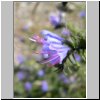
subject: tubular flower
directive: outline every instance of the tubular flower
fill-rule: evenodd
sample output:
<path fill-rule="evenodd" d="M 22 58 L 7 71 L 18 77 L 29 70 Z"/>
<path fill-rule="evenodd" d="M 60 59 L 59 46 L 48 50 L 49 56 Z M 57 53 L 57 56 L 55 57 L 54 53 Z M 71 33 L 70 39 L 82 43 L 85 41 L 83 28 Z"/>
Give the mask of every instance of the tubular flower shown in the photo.
<path fill-rule="evenodd" d="M 31 38 L 30 40 L 34 41 L 42 45 L 42 49 L 40 51 L 36 52 L 33 53 L 37 53 L 41 55 L 42 55 L 43 60 L 39 62 L 42 64 L 47 64 L 51 65 L 62 64 L 62 63 L 64 59 L 67 55 L 67 54 L 70 49 L 68 46 L 63 44 L 64 39 L 61 37 L 53 33 L 46 30 L 44 30 L 39 33 L 43 36 L 41 37 L 37 35 L 36 37 L 36 35 Z"/>
<path fill-rule="evenodd" d="M 63 15 L 60 11 L 58 14 L 52 13 L 51 13 L 49 18 L 50 22 L 55 28 L 59 28 L 59 27 L 63 26 L 64 22 L 63 24 Z"/>
<path fill-rule="evenodd" d="M 25 76 L 24 72 L 20 71 L 19 71 L 16 76 L 17 76 L 18 80 L 20 81 L 24 79 L 25 77 Z"/>
<path fill-rule="evenodd" d="M 25 90 L 30 91 L 32 88 L 32 83 L 28 82 L 27 82 L 24 84 Z"/>
<path fill-rule="evenodd" d="M 79 14 L 79 17 L 82 18 L 86 17 L 86 12 L 85 11 L 81 11 Z"/>
<path fill-rule="evenodd" d="M 48 90 L 48 84 L 46 80 L 43 80 L 41 85 L 41 89 L 43 92 L 47 92 Z"/>
<path fill-rule="evenodd" d="M 44 70 L 42 69 L 40 70 L 39 70 L 37 74 L 39 77 L 43 77 L 45 74 Z"/>
<path fill-rule="evenodd" d="M 64 28 L 63 27 L 62 33 L 63 35 L 70 36 L 71 33 L 68 29 Z"/>

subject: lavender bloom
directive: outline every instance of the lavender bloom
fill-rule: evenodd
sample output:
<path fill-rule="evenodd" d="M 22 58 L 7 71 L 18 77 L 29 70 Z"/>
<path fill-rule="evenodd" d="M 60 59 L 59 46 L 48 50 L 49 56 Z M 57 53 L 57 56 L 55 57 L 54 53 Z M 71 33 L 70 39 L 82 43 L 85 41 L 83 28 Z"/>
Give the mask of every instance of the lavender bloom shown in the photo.
<path fill-rule="evenodd" d="M 44 43 L 44 47 L 45 45 L 48 53 L 49 56 L 49 54 L 53 56 L 49 57 L 52 58 L 46 61 L 48 62 L 50 60 L 54 62 L 58 62 L 53 64 L 51 61 L 52 66 L 53 65 L 58 64 L 56 63 L 62 64 L 63 59 L 67 56 L 66 55 L 70 49 L 68 46 L 62 45 L 62 43 L 64 40 L 64 39 L 57 35 L 53 33 L 46 30 L 44 30 L 40 33 L 46 38 L 46 42 Z M 43 46 L 43 50 L 44 52 L 44 48 Z M 46 63 L 45 61 L 44 63 Z M 46 44 L 47 43 L 49 44 Z"/>
<path fill-rule="evenodd" d="M 47 92 L 48 90 L 48 85 L 47 81 L 43 80 L 41 85 L 41 89 L 43 92 Z"/>
<path fill-rule="evenodd" d="M 70 32 L 68 29 L 63 28 L 62 33 L 63 34 L 67 36 L 70 36 L 71 33 Z"/>
<path fill-rule="evenodd" d="M 30 82 L 26 82 L 24 86 L 25 88 L 25 90 L 30 91 L 32 88 L 32 84 Z"/>
<path fill-rule="evenodd" d="M 60 18 L 57 16 L 51 15 L 50 17 L 50 21 L 52 25 L 56 26 L 60 24 Z"/>
<path fill-rule="evenodd" d="M 34 36 L 36 37 L 33 36 L 33 37 L 31 40 L 36 42 L 42 44 L 42 48 L 41 51 L 35 53 L 41 54 L 39 55 L 43 55 L 42 56 L 44 60 L 39 63 L 44 64 L 50 64 L 51 65 L 62 64 L 62 60 L 63 61 L 67 54 L 70 49 L 67 45 L 63 45 L 63 43 L 61 43 L 65 40 L 64 39 L 57 35 L 53 33 L 46 30 L 43 30 L 41 33 L 41 35 L 44 37 L 42 38 L 38 36 Z"/>
<path fill-rule="evenodd" d="M 80 17 L 82 18 L 86 16 L 86 12 L 85 11 L 81 11 L 79 14 Z"/>
<path fill-rule="evenodd" d="M 23 55 L 19 54 L 17 57 L 17 60 L 19 64 L 20 64 L 24 62 L 24 58 Z"/>
<path fill-rule="evenodd" d="M 37 74 L 38 74 L 39 77 L 43 77 L 45 73 L 44 74 L 44 70 L 39 70 Z"/>
<path fill-rule="evenodd" d="M 68 76 L 67 78 L 64 74 L 60 74 L 59 77 L 60 80 L 64 82 L 62 83 L 66 83 L 64 84 L 69 83 L 69 81 Z"/>
<path fill-rule="evenodd" d="M 74 58 L 75 56 L 76 61 L 80 62 L 81 60 L 80 54 L 79 56 L 77 53 L 74 53 Z"/>
<path fill-rule="evenodd" d="M 49 47 L 48 45 L 47 47 L 47 44 L 45 49 L 45 44 L 43 48 L 42 47 L 42 52 L 44 52 L 44 54 L 42 54 L 44 59 L 45 59 L 44 61 L 40 62 L 43 64 L 47 64 L 48 63 L 52 65 L 54 65 L 58 63 L 59 63 L 60 59 L 59 56 L 58 56 L 56 51 L 55 50 L 51 50 Z M 44 55 L 45 53 L 48 54 L 48 58 L 46 60 L 45 58 Z"/>
<path fill-rule="evenodd" d="M 49 19 L 52 25 L 56 28 L 58 26 L 62 25 L 63 24 L 62 19 L 62 13 L 61 12 L 57 15 L 53 13 L 51 14 Z"/>
<path fill-rule="evenodd" d="M 19 81 L 23 80 L 25 77 L 25 76 L 24 72 L 20 71 L 17 73 L 17 77 Z"/>
<path fill-rule="evenodd" d="M 41 33 L 41 34 L 46 41 L 45 43 L 52 43 L 63 44 L 61 43 L 65 40 L 61 37 L 59 36 L 58 35 L 46 30 L 42 30 Z"/>
<path fill-rule="evenodd" d="M 70 79 L 66 78 L 62 81 L 66 84 L 70 83 L 69 82 L 69 80 Z"/>

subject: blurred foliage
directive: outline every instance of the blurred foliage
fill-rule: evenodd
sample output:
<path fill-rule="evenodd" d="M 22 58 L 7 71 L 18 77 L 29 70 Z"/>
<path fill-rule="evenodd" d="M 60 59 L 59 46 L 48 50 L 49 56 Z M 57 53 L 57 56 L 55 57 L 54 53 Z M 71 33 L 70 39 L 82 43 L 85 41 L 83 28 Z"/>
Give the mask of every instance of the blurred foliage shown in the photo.
<path fill-rule="evenodd" d="M 66 28 L 70 30 L 71 34 L 71 36 L 67 36 L 63 34 L 61 34 L 61 32 L 63 28 L 56 29 L 50 24 L 49 19 L 49 14 L 52 12 L 57 12 L 59 9 L 56 8 L 62 3 L 60 2 L 38 2 L 40 3 L 34 2 L 14 2 L 14 97 L 17 98 L 85 98 L 86 96 L 86 50 L 84 49 L 86 45 L 86 21 L 85 17 L 80 16 L 80 12 L 85 10 L 86 6 L 86 2 L 69 2 L 69 8 L 72 8 L 71 13 L 64 11 L 64 13 Z M 68 40 L 71 40 L 74 47 L 76 48 L 78 47 L 83 49 L 74 51 L 79 55 L 81 60 L 79 61 L 75 59 L 74 53 L 72 53 L 66 61 L 64 65 L 65 65 L 64 70 L 63 72 L 55 72 L 56 68 L 54 67 L 49 67 L 46 65 L 42 65 L 35 61 L 35 60 L 32 54 L 32 50 L 37 50 L 35 49 L 40 48 L 28 39 L 35 33 L 38 34 L 42 29 L 46 29 L 59 35 Z"/>

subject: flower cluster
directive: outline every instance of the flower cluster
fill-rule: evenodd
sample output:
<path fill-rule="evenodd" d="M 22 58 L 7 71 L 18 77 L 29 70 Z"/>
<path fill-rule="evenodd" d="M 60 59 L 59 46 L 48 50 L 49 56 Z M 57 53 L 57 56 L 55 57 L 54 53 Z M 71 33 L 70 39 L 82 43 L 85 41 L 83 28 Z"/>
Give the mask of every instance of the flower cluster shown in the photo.
<path fill-rule="evenodd" d="M 64 39 L 61 37 L 53 33 L 46 30 L 43 30 L 40 32 L 41 36 L 37 35 L 35 35 L 31 38 L 29 39 L 31 40 L 42 45 L 42 49 L 39 51 L 33 52 L 36 53 L 37 53 L 41 55 L 43 59 L 40 63 L 43 64 L 47 64 L 51 65 L 62 64 L 63 61 L 67 54 L 71 48 L 68 46 L 63 44 Z"/>

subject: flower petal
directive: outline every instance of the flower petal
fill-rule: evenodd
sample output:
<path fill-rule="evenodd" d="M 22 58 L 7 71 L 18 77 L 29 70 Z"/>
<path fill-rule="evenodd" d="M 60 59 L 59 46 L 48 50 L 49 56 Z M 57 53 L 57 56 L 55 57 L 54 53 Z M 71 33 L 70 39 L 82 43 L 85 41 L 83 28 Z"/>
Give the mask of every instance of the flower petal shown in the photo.
<path fill-rule="evenodd" d="M 58 57 L 60 56 L 56 55 L 54 56 L 53 56 L 48 59 L 41 62 L 39 63 L 43 64 L 48 63 L 57 58 Z"/>
<path fill-rule="evenodd" d="M 60 61 L 60 57 L 58 55 L 58 57 L 51 61 L 50 63 L 51 65 L 55 65 L 59 63 Z"/>
<path fill-rule="evenodd" d="M 51 39 L 52 38 L 53 40 L 53 38 L 57 40 L 62 42 L 64 39 L 57 35 L 51 32 L 46 30 L 42 30 L 41 33 L 42 35 L 48 39 L 50 38 Z"/>

